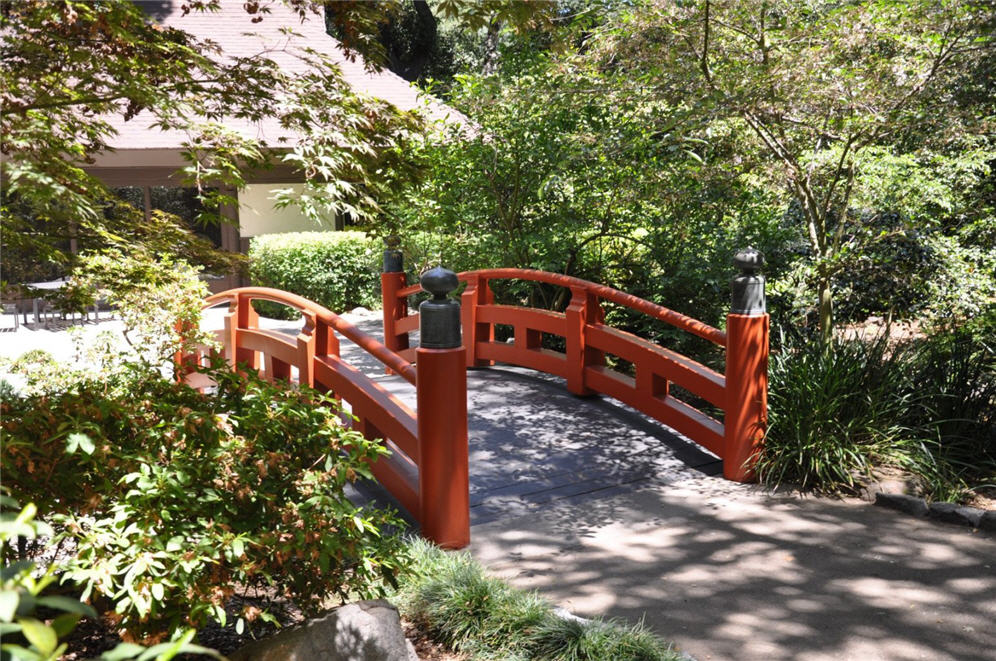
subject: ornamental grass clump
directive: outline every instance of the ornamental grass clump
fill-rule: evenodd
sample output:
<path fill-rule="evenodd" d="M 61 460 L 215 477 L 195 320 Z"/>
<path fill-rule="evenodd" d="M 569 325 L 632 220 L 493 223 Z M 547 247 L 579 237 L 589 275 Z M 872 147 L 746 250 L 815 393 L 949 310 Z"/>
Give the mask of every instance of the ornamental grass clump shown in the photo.
<path fill-rule="evenodd" d="M 892 343 L 885 334 L 873 340 L 835 339 L 829 345 L 782 332 L 778 350 L 771 354 L 769 378 L 769 427 L 756 469 L 761 480 L 771 485 L 789 483 L 826 493 L 855 492 L 876 466 L 893 466 L 916 476 L 924 496 L 931 499 L 956 501 L 966 499 L 974 489 L 996 484 L 996 348 L 991 339 L 996 320 L 993 310 L 958 328 L 940 330 L 928 337 Z"/>
<path fill-rule="evenodd" d="M 629 627 L 613 621 L 572 619 L 559 614 L 543 599 L 537 595 L 512 588 L 503 580 L 486 575 L 482 567 L 468 553 L 448 553 L 422 540 L 414 540 L 409 544 L 414 568 L 402 580 L 393 598 L 404 616 L 432 638 L 477 660 L 598 661 L 609 659 L 616 661 L 674 661 L 679 658 L 672 648 L 641 626 Z"/>

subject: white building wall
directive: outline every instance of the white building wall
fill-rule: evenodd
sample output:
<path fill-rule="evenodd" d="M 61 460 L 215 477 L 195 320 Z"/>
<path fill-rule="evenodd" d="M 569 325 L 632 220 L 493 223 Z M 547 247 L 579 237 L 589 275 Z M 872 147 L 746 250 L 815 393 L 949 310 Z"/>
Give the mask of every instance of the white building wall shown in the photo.
<path fill-rule="evenodd" d="M 290 187 L 299 193 L 303 188 L 303 184 L 250 184 L 238 193 L 239 208 L 240 233 L 242 237 L 248 237 L 276 233 L 330 230 L 335 229 L 331 220 L 320 226 L 306 217 L 297 206 L 292 205 L 281 209 L 274 209 L 274 191 Z"/>

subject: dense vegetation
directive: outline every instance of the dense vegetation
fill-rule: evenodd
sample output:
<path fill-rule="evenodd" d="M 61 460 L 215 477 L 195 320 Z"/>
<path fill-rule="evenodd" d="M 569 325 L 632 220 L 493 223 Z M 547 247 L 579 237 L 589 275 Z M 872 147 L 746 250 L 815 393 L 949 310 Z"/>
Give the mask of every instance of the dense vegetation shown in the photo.
<path fill-rule="evenodd" d="M 481 31 L 467 43 L 448 39 L 444 22 L 435 46 L 468 66 L 432 86 L 474 122 L 425 142 L 427 175 L 412 196 L 393 205 L 392 224 L 418 265 L 437 256 L 456 270 L 497 266 L 540 268 L 604 282 L 722 327 L 733 253 L 748 243 L 766 253 L 769 303 L 775 327 L 772 373 L 772 422 L 763 476 L 831 491 L 852 488 L 874 464 L 895 464 L 922 475 L 928 494 L 958 499 L 966 483 L 978 487 L 996 483 L 993 320 L 996 301 L 996 250 L 993 14 L 980 5 L 918 2 L 758 3 L 562 3 L 553 22 L 521 34 Z M 705 348 L 676 334 L 609 311 L 610 321 L 712 362 Z M 883 335 L 890 323 L 915 321 L 916 337 L 900 348 L 887 339 L 851 341 L 846 329 L 867 321 Z M 562 309 L 564 298 L 543 288 L 513 288 L 495 293 L 504 298 Z"/>
<path fill-rule="evenodd" d="M 914 0 L 835 2 L 479 2 L 330 3 L 326 26 L 350 49 L 418 80 L 468 117 L 468 124 L 434 134 L 416 117 L 355 95 L 328 60 L 302 49 L 310 73 L 289 77 L 267 59 L 225 59 L 180 30 L 155 30 L 134 3 L 27 0 L 0 8 L 2 133 L 4 279 L 21 279 L 39 264 L 76 267 L 76 279 L 63 293 L 83 305 L 97 295 L 117 306 L 130 329 L 126 343 L 91 351 L 75 372 L 35 354 L 10 367 L 22 382 L 3 385 L 4 485 L 20 504 L 3 515 L 4 590 L 30 606 L 53 586 L 12 561 L 32 554 L 30 538 L 53 535 L 72 551 L 61 576 L 131 635 L 182 638 L 185 627 L 223 618 L 230 586 L 282 588 L 302 606 L 373 589 L 405 564 L 387 513 L 357 510 L 343 492 L 380 451 L 342 426 L 335 404 L 308 390 L 285 391 L 247 375 L 213 373 L 220 389 L 209 396 L 187 389 L 159 372 L 164 360 L 184 342 L 203 341 L 190 331 L 203 290 L 177 255 L 220 269 L 234 266 L 164 212 L 146 215 L 122 202 L 80 166 L 105 148 L 112 134 L 106 116 L 148 113 L 159 126 L 190 132 L 183 182 L 196 188 L 209 218 L 253 169 L 284 161 L 308 173 L 305 195 L 281 198 L 316 219 L 347 212 L 374 236 L 398 233 L 414 271 L 439 261 L 456 270 L 502 266 L 538 268 L 603 282 L 722 327 L 727 310 L 731 254 L 749 244 L 765 252 L 773 326 L 771 424 L 760 466 L 762 479 L 829 491 L 852 490 L 875 465 L 893 465 L 918 475 L 927 496 L 956 500 L 996 483 L 996 47 L 996 15 L 986 3 Z M 510 626 L 529 628 L 529 653 L 554 658 L 567 640 L 596 657 L 620 642 L 601 625 L 586 627 L 554 619 L 530 598 L 510 595 L 454 562 L 447 570 L 469 579 L 459 587 L 425 580 L 411 599 L 412 611 L 459 647 L 490 646 Z M 376 248 L 348 236 L 326 248 L 284 237 L 255 244 L 252 269 L 257 281 L 298 291 L 337 309 L 376 301 Z M 51 632 L 6 596 L 0 621 L 43 655 L 57 654 L 58 636 L 89 610 L 55 598 L 46 604 L 69 615 Z M 219 123 L 220 116 L 276 119 L 302 137 L 290 150 L 269 150 Z M 711 362 L 717 358 L 678 334 L 608 309 L 609 321 Z M 496 292 L 501 299 L 562 309 L 566 298 L 548 287 L 510 286 Z M 465 604 L 494 597 L 504 614 L 481 607 L 477 619 L 454 616 Z M 890 322 L 915 321 L 914 338 L 899 343 L 887 335 Z M 316 20 L 321 2 L 284 0 L 308 20 Z M 854 340 L 849 327 L 868 323 L 884 335 Z M 209 11 L 219 0 L 194 0 L 190 10 Z M 265 22 L 265 7 L 250 1 L 244 8 Z M 31 522 L 38 506 L 52 528 Z M 632 646 L 657 644 L 635 631 Z M 239 615 L 249 624 L 265 613 L 248 610 Z M 78 259 L 67 255 L 74 241 L 85 249 Z"/>

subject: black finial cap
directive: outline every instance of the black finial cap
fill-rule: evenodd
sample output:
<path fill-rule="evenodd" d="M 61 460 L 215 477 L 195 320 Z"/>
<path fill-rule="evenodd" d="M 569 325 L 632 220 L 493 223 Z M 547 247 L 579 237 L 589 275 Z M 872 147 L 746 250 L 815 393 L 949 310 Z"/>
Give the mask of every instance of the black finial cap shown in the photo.
<path fill-rule="evenodd" d="M 749 247 L 736 253 L 733 260 L 735 265 L 745 274 L 750 275 L 757 273 L 763 266 L 765 262 L 763 253 L 751 247 Z"/>
<path fill-rule="evenodd" d="M 457 276 L 453 271 L 438 266 L 422 274 L 420 281 L 422 289 L 433 295 L 433 300 L 444 300 L 450 293 L 456 289 L 459 284 Z"/>

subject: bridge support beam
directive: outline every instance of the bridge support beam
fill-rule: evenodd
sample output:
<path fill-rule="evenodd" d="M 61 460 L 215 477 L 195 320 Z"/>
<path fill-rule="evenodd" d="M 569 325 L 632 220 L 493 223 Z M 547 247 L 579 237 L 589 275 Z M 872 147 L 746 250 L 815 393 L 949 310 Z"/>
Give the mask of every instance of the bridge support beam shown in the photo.
<path fill-rule="evenodd" d="M 454 272 L 437 267 L 424 274 L 421 281 L 423 289 L 434 296 L 420 305 L 420 345 L 417 350 L 416 369 L 419 483 L 419 517 L 423 536 L 444 548 L 457 549 L 469 545 L 470 535 L 466 353 L 461 341 L 459 303 L 446 297 L 459 285 Z"/>
<path fill-rule="evenodd" d="M 742 272 L 731 281 L 732 307 L 727 319 L 726 372 L 725 384 L 727 403 L 725 414 L 725 446 L 723 456 L 723 477 L 740 482 L 751 481 L 754 477 L 754 465 L 763 443 L 767 420 L 767 375 L 769 344 L 769 317 L 765 310 L 764 277 L 757 272 L 763 264 L 763 254 L 749 247 L 735 256 L 734 262 Z"/>

